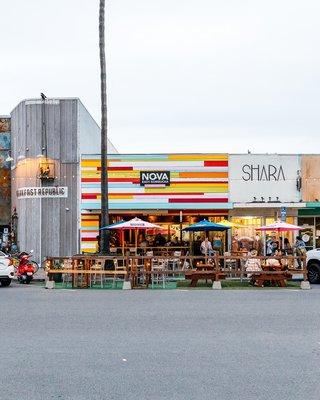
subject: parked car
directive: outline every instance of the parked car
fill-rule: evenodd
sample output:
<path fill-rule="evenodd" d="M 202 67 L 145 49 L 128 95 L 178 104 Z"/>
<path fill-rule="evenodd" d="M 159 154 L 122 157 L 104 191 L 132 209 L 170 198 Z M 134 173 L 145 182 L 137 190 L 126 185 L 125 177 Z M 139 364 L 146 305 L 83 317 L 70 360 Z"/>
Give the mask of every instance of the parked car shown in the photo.
<path fill-rule="evenodd" d="M 320 283 L 320 248 L 316 248 L 318 249 L 311 250 L 306 253 L 307 257 L 307 262 L 308 278 L 309 282 L 313 284 L 316 283 Z"/>
<path fill-rule="evenodd" d="M 1 286 L 9 286 L 14 276 L 14 267 L 11 258 L 9 257 L 4 253 L 0 251 L 0 280 Z"/>

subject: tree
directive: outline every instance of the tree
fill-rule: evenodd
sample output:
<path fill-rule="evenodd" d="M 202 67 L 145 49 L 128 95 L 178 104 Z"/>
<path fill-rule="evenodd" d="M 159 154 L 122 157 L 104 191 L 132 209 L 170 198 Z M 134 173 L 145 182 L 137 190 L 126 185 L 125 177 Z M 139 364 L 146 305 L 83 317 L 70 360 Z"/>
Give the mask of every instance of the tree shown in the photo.
<path fill-rule="evenodd" d="M 101 227 L 109 225 L 109 216 L 108 193 L 108 183 L 107 160 L 107 149 L 108 151 L 107 143 L 108 139 L 107 130 L 107 103 L 106 80 L 106 70 L 105 47 L 105 0 L 100 0 L 99 15 L 99 39 L 100 61 L 101 101 Z M 100 247 L 100 251 L 103 255 L 109 253 L 109 230 L 101 230 Z"/>

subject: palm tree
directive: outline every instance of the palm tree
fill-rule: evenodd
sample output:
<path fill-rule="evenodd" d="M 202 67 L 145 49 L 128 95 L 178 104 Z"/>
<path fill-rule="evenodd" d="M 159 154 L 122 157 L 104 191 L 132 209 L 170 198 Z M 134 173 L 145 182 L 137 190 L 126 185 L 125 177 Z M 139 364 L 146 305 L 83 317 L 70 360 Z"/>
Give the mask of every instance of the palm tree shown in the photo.
<path fill-rule="evenodd" d="M 105 0 L 100 0 L 99 15 L 99 39 L 100 61 L 101 98 L 101 226 L 109 225 L 108 189 L 107 155 L 107 105 L 106 82 L 106 71 L 105 48 Z M 109 253 L 109 230 L 101 230 L 100 252 L 103 254 Z"/>

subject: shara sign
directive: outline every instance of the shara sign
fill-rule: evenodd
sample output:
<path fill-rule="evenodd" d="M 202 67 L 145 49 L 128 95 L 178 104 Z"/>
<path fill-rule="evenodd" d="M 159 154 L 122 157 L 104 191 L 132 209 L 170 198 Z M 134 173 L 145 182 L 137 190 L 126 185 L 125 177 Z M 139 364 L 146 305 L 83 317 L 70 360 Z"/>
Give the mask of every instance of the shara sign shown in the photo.
<path fill-rule="evenodd" d="M 271 202 L 293 203 L 297 202 L 301 199 L 299 191 L 297 189 L 297 181 L 298 173 L 301 169 L 300 156 L 295 155 L 269 154 L 237 154 L 229 156 L 229 193 L 230 201 L 234 203 Z"/>
<path fill-rule="evenodd" d="M 140 186 L 151 185 L 155 185 L 170 186 L 170 171 L 140 171 Z"/>
<path fill-rule="evenodd" d="M 277 166 L 270 164 L 265 165 L 263 164 L 246 164 L 242 166 L 242 173 L 243 171 L 242 179 L 245 181 L 255 181 L 253 180 L 262 181 L 277 181 L 281 180 L 285 181 L 286 180 L 283 167 L 282 165 Z"/>
<path fill-rule="evenodd" d="M 17 195 L 18 199 L 27 198 L 67 198 L 68 196 L 68 187 L 60 187 L 56 186 L 58 187 L 25 187 L 17 189 L 16 194 Z"/>

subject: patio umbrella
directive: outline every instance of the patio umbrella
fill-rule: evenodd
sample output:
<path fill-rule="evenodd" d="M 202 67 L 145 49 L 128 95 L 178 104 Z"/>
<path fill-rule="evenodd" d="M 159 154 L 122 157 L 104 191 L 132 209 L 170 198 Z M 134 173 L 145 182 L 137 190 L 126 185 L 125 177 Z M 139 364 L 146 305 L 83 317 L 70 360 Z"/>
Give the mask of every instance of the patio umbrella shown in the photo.
<path fill-rule="evenodd" d="M 148 222 L 136 217 L 128 221 L 121 221 L 114 224 L 103 227 L 99 230 L 107 229 L 110 230 L 114 230 L 118 229 L 122 231 L 127 230 L 134 230 L 136 234 L 135 237 L 135 247 L 137 247 L 138 234 L 138 230 L 141 229 L 143 230 L 148 229 L 157 229 L 161 230 L 162 228 L 161 226 L 154 224 Z M 122 241 L 123 243 L 123 247 L 124 245 L 124 241 Z M 123 248 L 123 254 L 124 252 L 124 246 Z"/>
<path fill-rule="evenodd" d="M 230 229 L 230 227 L 225 225 L 217 224 L 216 224 L 205 219 L 201 221 L 191 225 L 190 225 L 182 230 L 185 231 L 190 231 L 194 232 L 201 231 L 225 231 L 229 229 Z"/>
<path fill-rule="evenodd" d="M 261 228 L 256 228 L 256 230 L 263 231 L 276 231 L 277 233 L 290 231 L 294 231 L 303 229 L 303 228 L 296 225 L 291 224 L 280 221 L 277 221 L 273 223 L 265 226 L 259 227 Z"/>
<path fill-rule="evenodd" d="M 224 225 L 216 224 L 205 219 L 197 223 L 190 225 L 187 227 L 182 230 L 184 231 L 194 232 L 201 231 L 226 231 L 231 228 L 229 227 Z M 190 254 L 191 252 L 191 241 L 190 243 Z"/>
<path fill-rule="evenodd" d="M 231 228 L 240 228 L 245 226 L 241 224 L 237 224 L 225 219 L 224 219 L 220 221 L 219 220 L 219 225 L 223 225 Z"/>
<path fill-rule="evenodd" d="M 303 228 L 296 225 L 291 224 L 281 221 L 277 221 L 273 223 L 265 226 L 259 227 L 261 228 L 256 228 L 256 230 L 261 231 L 273 231 L 277 232 L 278 240 L 280 240 L 280 232 L 284 232 L 295 231 L 303 229 Z M 282 242 L 283 240 L 283 234 L 282 236 Z"/>

